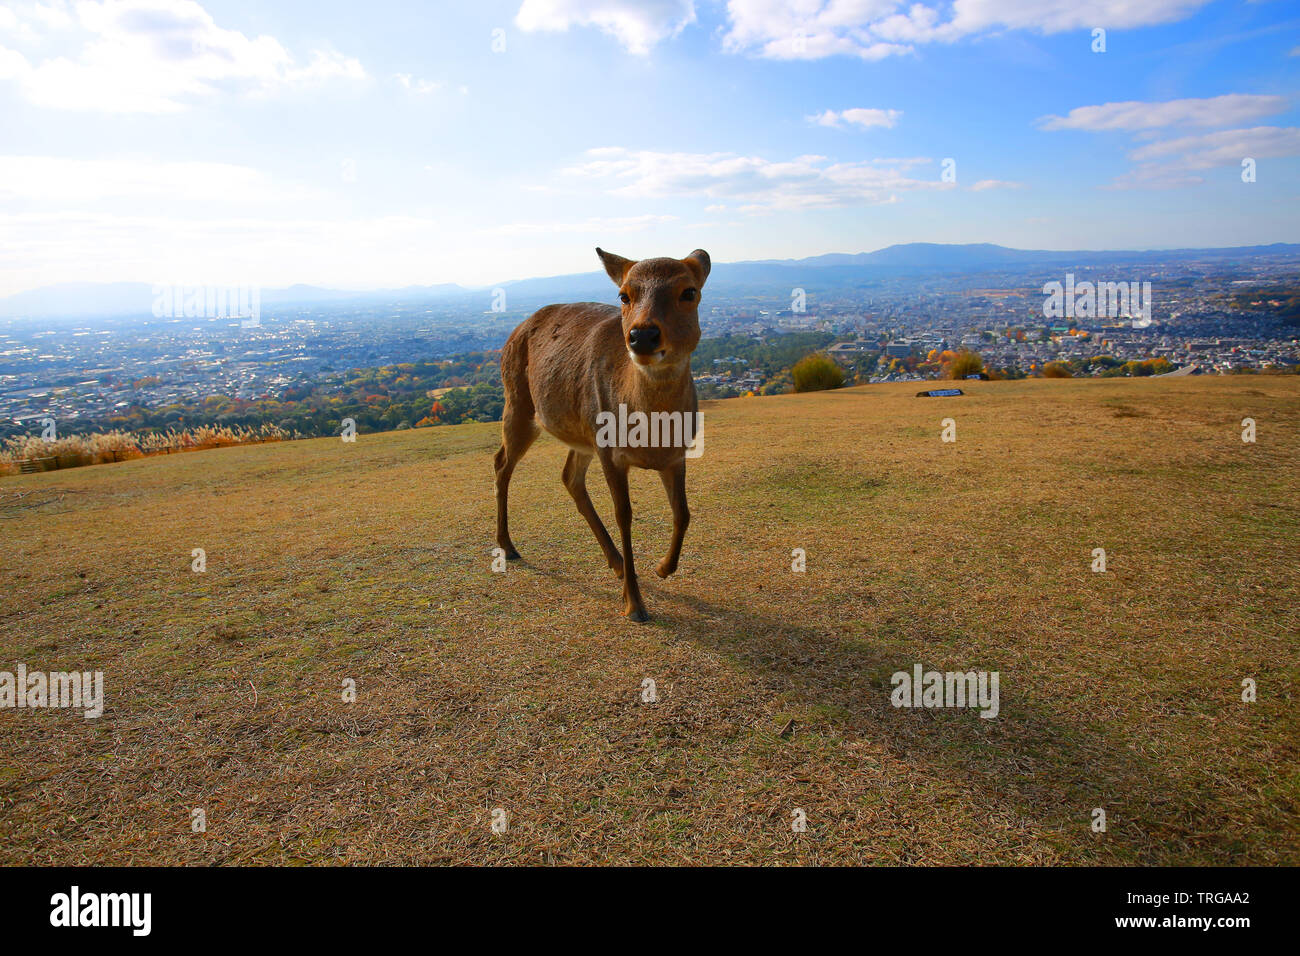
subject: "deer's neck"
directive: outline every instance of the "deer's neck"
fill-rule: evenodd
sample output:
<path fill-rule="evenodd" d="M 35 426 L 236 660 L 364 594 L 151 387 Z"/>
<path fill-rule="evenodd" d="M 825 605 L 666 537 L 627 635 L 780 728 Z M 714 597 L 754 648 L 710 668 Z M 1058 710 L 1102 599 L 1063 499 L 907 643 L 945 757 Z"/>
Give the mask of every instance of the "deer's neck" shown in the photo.
<path fill-rule="evenodd" d="M 677 365 L 640 367 L 625 354 L 620 376 L 617 401 L 625 403 L 629 408 L 651 410 L 692 410 L 694 406 L 694 389 L 690 366 L 689 356 Z"/>

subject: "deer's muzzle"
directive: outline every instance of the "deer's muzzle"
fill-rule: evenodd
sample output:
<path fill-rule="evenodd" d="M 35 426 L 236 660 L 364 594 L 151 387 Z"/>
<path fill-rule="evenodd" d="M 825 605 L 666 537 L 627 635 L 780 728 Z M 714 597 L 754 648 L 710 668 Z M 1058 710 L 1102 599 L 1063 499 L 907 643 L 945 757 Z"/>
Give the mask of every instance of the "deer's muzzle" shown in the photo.
<path fill-rule="evenodd" d="M 634 327 L 628 331 L 628 343 L 630 350 L 639 355 L 650 355 L 661 348 L 661 333 L 659 328 L 653 325 Z"/>

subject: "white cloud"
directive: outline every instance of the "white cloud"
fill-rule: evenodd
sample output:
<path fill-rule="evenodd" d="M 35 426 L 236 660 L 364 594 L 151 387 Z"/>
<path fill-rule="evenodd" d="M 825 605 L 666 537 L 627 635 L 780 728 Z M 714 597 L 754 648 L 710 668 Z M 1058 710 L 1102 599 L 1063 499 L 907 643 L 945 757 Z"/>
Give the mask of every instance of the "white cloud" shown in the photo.
<path fill-rule="evenodd" d="M 865 128 L 878 127 L 893 128 L 902 114 L 901 110 L 868 108 L 851 108 L 839 112 L 827 110 L 820 114 L 808 117 L 809 121 L 823 126 L 842 128 L 847 125 Z"/>
<path fill-rule="evenodd" d="M 394 74 L 394 79 L 406 90 L 418 95 L 426 95 L 437 91 L 442 88 L 442 83 L 416 78 L 409 74 Z M 465 93 L 465 88 L 461 86 L 461 91 Z"/>
<path fill-rule="evenodd" d="M 27 45 L 40 45 L 42 33 L 52 28 L 59 29 L 67 27 L 73 22 L 65 0 L 53 0 L 49 2 L 23 2 L 19 0 L 13 0 L 0 7 L 0 33 L 10 33 L 13 41 Z"/>
<path fill-rule="evenodd" d="M 418 276 L 423 281 L 490 279 L 480 250 L 469 250 L 454 222 L 407 216 L 388 216 L 358 219 L 306 219 L 283 217 L 201 217 L 144 215 L 126 216 L 78 211 L 27 213 L 0 217 L 0 291 L 17 290 L 60 281 L 145 281 L 174 280 L 282 285 L 287 278 L 337 287 L 403 284 Z M 434 262 L 442 272 L 430 272 Z"/>
<path fill-rule="evenodd" d="M 1238 166 L 1246 156 L 1256 159 L 1300 155 L 1300 128 L 1255 127 L 1247 129 L 1225 130 L 1152 143 L 1142 147 L 1130 154 L 1130 158 L 1140 161 L 1173 158 L 1178 169 L 1201 170 L 1225 166 Z"/>
<path fill-rule="evenodd" d="M 524 275 L 552 275 L 596 269 L 590 244 L 576 235 L 557 244 L 542 233 L 467 241 L 463 214 L 448 212 L 445 216 L 391 215 L 340 218 L 328 215 L 292 216 L 262 214 L 201 216 L 141 213 L 133 215 L 73 210 L 29 212 L 0 216 L 0 296 L 61 281 L 196 282 L 218 284 L 255 283 L 267 288 L 302 282 L 337 288 L 381 288 L 449 281 L 485 285 Z M 683 251 L 704 243 L 683 233 L 678 244 Z M 264 306 L 263 323 L 283 321 L 284 317 Z M 504 276 L 501 262 L 511 263 Z"/>
<path fill-rule="evenodd" d="M 71 25 L 74 21 L 68 0 L 31 0 L 25 3 L 14 2 L 11 9 L 24 20 L 31 21 L 48 28 L 64 28 Z"/>
<path fill-rule="evenodd" d="M 1102 26 L 1113 30 L 1174 22 L 1190 15 L 1210 0 L 960 0 L 925 3 L 902 0 L 728 0 L 721 45 L 725 51 L 786 60 L 813 60 L 842 54 L 872 61 L 911 52 L 916 45 L 950 41 L 1003 29 L 1023 29 L 1051 33 Z M 630 52 L 643 56 L 655 45 L 678 34 L 696 19 L 694 0 L 523 0 L 514 23 L 525 31 L 563 31 L 575 26 L 595 27 L 616 38 Z"/>
<path fill-rule="evenodd" d="M 893 202 L 898 191 L 951 188 L 953 184 L 910 178 L 905 169 L 924 160 L 884 164 L 873 161 L 834 164 L 819 156 L 801 156 L 785 162 L 728 153 L 675 153 L 631 150 L 615 147 L 588 150 L 589 161 L 564 171 L 569 176 L 604 186 L 611 195 L 632 198 L 698 197 L 738 204 L 742 211 L 819 208 Z"/>
<path fill-rule="evenodd" d="M 1300 129 L 1264 126 L 1188 134 L 1166 139 L 1170 131 L 1223 126 L 1247 121 L 1288 110 L 1291 104 L 1285 97 L 1272 95 L 1228 94 L 1215 97 L 1154 102 L 1118 102 L 1072 109 L 1065 117 L 1049 116 L 1039 121 L 1040 128 L 1047 130 L 1075 129 L 1094 132 L 1129 131 L 1141 145 L 1128 154 L 1137 165 L 1114 180 L 1108 188 L 1121 189 L 1176 188 L 1205 182 L 1199 173 L 1208 169 L 1239 165 L 1244 158 L 1270 158 L 1300 155 Z"/>
<path fill-rule="evenodd" d="M 48 8 L 41 27 L 47 30 L 76 30 L 83 47 L 75 58 L 62 56 L 34 61 L 17 51 L 0 47 L 0 79 L 17 80 L 26 99 L 39 106 L 61 109 L 160 113 L 184 110 L 194 99 L 228 91 L 265 95 L 282 89 L 312 86 L 335 79 L 354 81 L 366 79 L 366 72 L 358 60 L 327 50 L 312 50 L 305 65 L 299 64 L 273 36 L 248 37 L 238 31 L 219 28 L 205 9 L 193 0 L 106 0 L 100 3 L 84 0 L 75 6 L 76 23 L 62 20 Z"/>
<path fill-rule="evenodd" d="M 1021 188 L 1023 184 L 1012 181 L 1006 181 L 991 179 L 984 179 L 976 182 L 970 187 L 971 191 L 984 191 L 992 189 L 1016 189 Z"/>
<path fill-rule="evenodd" d="M 524 31 L 567 31 L 571 26 L 594 27 L 614 37 L 631 53 L 645 56 L 654 45 L 679 33 L 696 19 L 693 0 L 523 0 L 515 19 L 515 24 Z"/>
<path fill-rule="evenodd" d="M 729 52 L 755 54 L 774 59 L 816 59 L 836 55 L 850 55 L 873 61 L 909 51 L 911 47 L 891 41 L 902 37 L 897 29 L 880 33 L 872 32 L 871 25 L 894 17 L 901 5 L 895 0 L 845 0 L 841 2 L 816 0 L 792 3 L 781 0 L 728 0 L 729 27 L 723 38 L 723 48 Z"/>
<path fill-rule="evenodd" d="M 550 220 L 538 222 L 516 222 L 477 230 L 480 234 L 508 236 L 542 235 L 554 233 L 586 233 L 597 234 L 624 233 L 640 231 L 652 226 L 674 221 L 679 217 L 668 215 L 658 215 L 648 214 L 629 217 L 592 217 L 578 222 L 560 223 Z"/>
<path fill-rule="evenodd" d="M 1210 0 L 957 0 L 953 5 L 953 27 L 961 33 L 975 33 L 989 28 L 1002 27 L 1029 29 L 1045 33 L 1100 27 L 1113 30 L 1134 28 L 1174 22 L 1185 18 L 1207 4 Z"/>
<path fill-rule="evenodd" d="M 1110 29 L 1123 29 L 1179 21 L 1206 4 L 1210 0 L 956 0 L 950 6 L 938 4 L 910 3 L 899 0 L 727 0 L 729 24 L 723 38 L 724 50 L 776 59 L 816 59 L 836 55 L 849 55 L 872 60 L 909 52 L 918 44 L 945 42 L 1007 28 L 1050 33 L 1104 26 Z"/>
<path fill-rule="evenodd" d="M 311 194 L 299 185 L 274 182 L 259 169 L 225 163 L 153 160 L 146 158 L 74 159 L 45 156 L 0 155 L 0 201 L 30 201 L 72 203 L 111 200 L 176 202 L 197 201 L 219 201 L 223 203 L 261 203 L 309 198 Z"/>
<path fill-rule="evenodd" d="M 1137 162 L 1133 169 L 1116 178 L 1108 189 L 1159 189 L 1183 187 L 1203 183 L 1206 179 L 1200 174 L 1207 170 L 1226 167 L 1239 168 L 1245 158 L 1256 160 L 1300 155 L 1300 128 L 1255 127 L 1246 129 L 1223 130 L 1148 143 L 1128 155 Z"/>
<path fill-rule="evenodd" d="M 1074 108 L 1065 117 L 1049 116 L 1040 121 L 1041 128 L 1048 130 L 1076 129 L 1093 131 L 1126 130 L 1130 131 L 1182 126 L 1210 127 L 1230 125 L 1285 111 L 1290 106 L 1286 97 L 1269 95 L 1228 94 L 1210 98 L 1183 99 L 1160 102 L 1126 101 Z"/>
<path fill-rule="evenodd" d="M 1112 183 L 1100 188 L 1112 190 L 1147 189 L 1171 189 L 1199 185 L 1205 183 L 1204 176 L 1191 175 L 1177 169 L 1156 164 L 1142 164 L 1115 178 Z"/>

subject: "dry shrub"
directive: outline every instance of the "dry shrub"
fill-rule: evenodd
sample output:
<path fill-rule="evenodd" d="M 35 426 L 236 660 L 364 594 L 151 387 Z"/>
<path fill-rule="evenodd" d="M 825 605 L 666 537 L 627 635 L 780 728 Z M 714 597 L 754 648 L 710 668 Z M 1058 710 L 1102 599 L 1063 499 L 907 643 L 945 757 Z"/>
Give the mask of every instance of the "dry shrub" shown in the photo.
<path fill-rule="evenodd" d="M 42 471 L 129 460 L 154 455 L 291 439 L 297 434 L 286 432 L 275 425 L 268 424 L 256 427 L 201 426 L 197 428 L 138 434 L 121 430 L 69 435 L 49 441 L 35 435 L 7 438 L 0 447 L 0 474 L 15 474 L 21 472 L 23 462 L 36 463 L 36 470 Z"/>
<path fill-rule="evenodd" d="M 946 362 L 945 378 L 957 380 L 964 379 L 967 375 L 977 374 L 983 371 L 983 360 L 979 354 L 969 350 L 964 349 L 954 355 Z M 951 354 L 945 351 L 944 355 Z"/>
<path fill-rule="evenodd" d="M 840 388 L 844 383 L 844 374 L 838 364 L 824 354 L 813 354 L 807 356 L 794 365 L 791 370 L 794 392 L 804 392 Z"/>

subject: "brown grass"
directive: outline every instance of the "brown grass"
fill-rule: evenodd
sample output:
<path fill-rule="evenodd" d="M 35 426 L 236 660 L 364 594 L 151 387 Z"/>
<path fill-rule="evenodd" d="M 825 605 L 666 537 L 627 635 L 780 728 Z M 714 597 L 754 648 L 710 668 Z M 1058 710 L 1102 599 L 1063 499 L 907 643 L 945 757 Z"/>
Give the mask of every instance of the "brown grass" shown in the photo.
<path fill-rule="evenodd" d="M 104 670 L 108 706 L 98 721 L 65 711 L 0 710 L 0 861 L 7 863 L 1068 863 L 1227 864 L 1300 862 L 1296 637 L 1300 515 L 1300 381 L 1257 378 L 966 382 L 964 398 L 916 399 L 909 384 L 705 404 L 706 453 L 689 471 L 694 519 L 677 577 L 642 579 L 652 623 L 638 627 L 617 616 L 619 589 L 559 480 L 565 449 L 545 436 L 516 471 L 512 530 L 525 561 L 491 574 L 493 424 L 242 447 L 0 481 L 0 669 Z M 972 711 L 894 710 L 889 675 L 919 662 L 928 668 L 1000 671 L 1001 716 L 983 721 Z M 634 478 L 640 566 L 647 573 L 668 542 L 668 511 L 657 476 Z M 611 510 L 597 469 L 591 491 L 603 516 Z M 1090 573 L 1093 547 L 1107 549 L 1109 572 Z M 808 572 L 790 573 L 790 550 L 807 549 Z M 1242 444 L 1239 422 L 1256 418 L 1259 442 Z M 1092 808 L 1107 809 L 1109 832 L 1090 832 Z M 1240 701 L 1242 677 L 1258 681 L 1258 703 Z M 959 441 L 940 443 L 940 419 L 952 416 Z M 509 832 L 490 832 L 494 807 L 509 812 Z M 190 832 L 194 807 L 207 809 L 208 833 Z M 191 572 L 191 548 L 207 550 L 208 572 Z M 340 682 L 356 679 L 359 702 L 342 703 Z M 640 702 L 645 677 L 657 681 L 659 703 Z M 808 833 L 791 833 L 793 808 L 807 811 Z"/>

